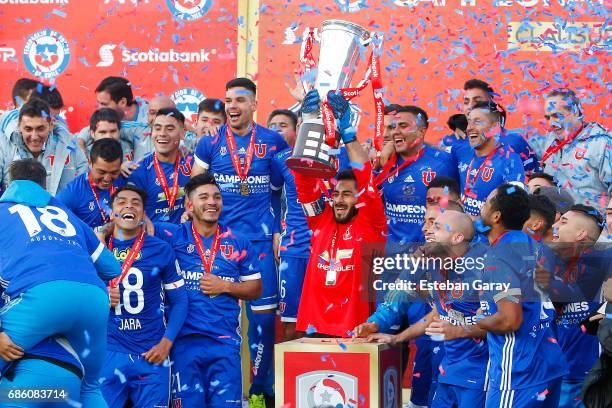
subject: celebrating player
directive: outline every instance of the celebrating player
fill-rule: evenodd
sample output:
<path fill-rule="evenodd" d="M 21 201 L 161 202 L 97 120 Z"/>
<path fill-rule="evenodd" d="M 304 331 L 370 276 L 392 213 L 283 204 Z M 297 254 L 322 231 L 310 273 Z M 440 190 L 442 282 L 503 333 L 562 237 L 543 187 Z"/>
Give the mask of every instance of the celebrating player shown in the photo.
<path fill-rule="evenodd" d="M 275 312 L 278 301 L 278 280 L 273 251 L 272 237 L 274 228 L 274 218 L 270 210 L 273 200 L 280 200 L 280 186 L 271 186 L 272 159 L 277 153 L 289 147 L 280 135 L 254 123 L 253 118 L 257 105 L 255 84 L 247 78 L 236 78 L 226 84 L 225 109 L 229 122 L 220 129 L 216 137 L 203 137 L 196 148 L 193 176 L 206 170 L 214 176 L 220 186 L 225 208 L 220 222 L 250 240 L 259 259 L 263 288 L 262 297 L 251 302 L 247 312 L 249 320 L 249 346 L 253 368 L 253 381 L 250 393 L 253 398 L 260 400 L 264 398 L 262 394 L 273 395 L 271 368 L 275 327 Z"/>
<path fill-rule="evenodd" d="M 47 174 L 43 165 L 32 159 L 14 161 L 10 168 L 11 184 L 0 200 L 0 222 L 7 233 L 0 235 L 0 252 L 2 259 L 0 273 L 8 302 L 0 318 L 2 325 L 2 342 L 11 344 L 17 358 L 32 347 L 49 336 L 63 334 L 76 351 L 86 370 L 80 397 L 84 406 L 106 407 L 99 390 L 98 380 L 106 349 L 106 328 L 109 303 L 104 282 L 120 275 L 119 265 L 110 252 L 98 240 L 93 231 L 44 190 Z"/>
<path fill-rule="evenodd" d="M 46 188 L 52 195 L 61 190 L 78 175 L 87 171 L 87 161 L 83 154 L 75 145 L 70 135 L 64 133 L 52 134 L 53 122 L 49 105 L 44 101 L 34 98 L 21 107 L 19 114 L 19 130 L 14 132 L 6 139 L 0 139 L 0 177 L 2 181 L 1 186 L 6 187 L 9 182 L 8 174 L 10 163 L 15 160 L 29 158 L 33 158 L 41 162 L 47 170 L 48 176 Z"/>
<path fill-rule="evenodd" d="M 491 192 L 482 209 L 482 218 L 490 245 L 485 257 L 483 281 L 491 285 L 489 290 L 481 291 L 481 308 L 485 317 L 477 321 L 478 327 L 487 331 L 490 360 L 488 375 L 489 385 L 486 408 L 509 406 L 520 408 L 558 407 L 562 377 L 567 373 L 567 364 L 551 328 L 552 304 L 537 291 L 534 284 L 535 270 L 539 252 L 537 243 L 521 231 L 530 214 L 528 194 L 521 188 L 507 183 L 501 185 Z M 506 285 L 504 289 L 499 288 L 502 283 Z"/>
<path fill-rule="evenodd" d="M 261 291 L 261 278 L 257 256 L 248 240 L 218 222 L 224 206 L 220 189 L 211 175 L 203 174 L 191 179 L 185 187 L 189 199 L 188 204 L 193 220 L 179 225 L 164 223 L 156 227 L 156 234 L 164 239 L 173 246 L 181 272 L 184 278 L 189 299 L 189 309 L 187 318 L 174 343 L 171 354 L 173 365 L 173 383 L 172 390 L 173 406 L 196 407 L 242 407 L 242 387 L 240 349 L 240 309 L 239 300 L 250 300 L 259 298 Z"/>
<path fill-rule="evenodd" d="M 519 156 L 498 143 L 496 136 L 500 129 L 501 114 L 496 105 L 486 102 L 478 102 L 468 114 L 468 139 L 473 151 L 473 156 L 467 160 L 459 162 L 460 184 L 463 192 L 462 197 L 466 213 L 476 217 L 480 215 L 480 210 L 490 192 L 504 182 L 517 181 L 524 182 L 525 178 L 522 161 Z"/>
<path fill-rule="evenodd" d="M 339 130 L 354 169 L 341 171 L 336 175 L 331 207 L 326 203 L 318 180 L 294 172 L 298 198 L 303 207 L 309 227 L 313 234 L 311 241 L 311 256 L 308 263 L 297 321 L 297 330 L 316 335 L 344 337 L 355 327 L 369 316 L 367 285 L 362 279 L 361 260 L 368 257 L 368 251 L 373 251 L 376 244 L 384 245 L 387 228 L 382 199 L 372 182 L 371 168 L 366 153 L 356 139 L 356 134 L 350 123 L 350 111 L 348 102 L 341 95 L 330 92 L 327 97 L 336 118 Z M 308 96 L 317 93 L 314 89 L 304 99 L 312 99 Z M 371 244 L 369 249 L 363 248 L 366 244 Z"/>
<path fill-rule="evenodd" d="M 120 171 L 122 160 L 122 150 L 118 141 L 110 138 L 94 141 L 90 156 L 91 163 L 89 172 L 82 174 L 71 182 L 57 195 L 57 199 L 61 201 L 76 215 L 89 226 L 93 228 L 104 225 L 110 221 L 110 197 L 117 188 L 126 183 L 120 176 Z"/>
<path fill-rule="evenodd" d="M 180 153 L 179 144 L 185 133 L 185 119 L 182 113 L 176 109 L 160 109 L 154 121 L 152 138 L 155 146 L 155 152 L 145 157 L 138 168 L 132 173 L 127 182 L 145 190 L 147 194 L 147 200 L 145 204 L 145 212 L 152 221 L 167 221 L 175 223 L 179 223 L 184 210 L 184 186 L 189 179 L 191 172 L 191 156 L 183 157 Z"/>
<path fill-rule="evenodd" d="M 112 304 L 108 322 L 108 348 L 104 365 L 100 373 L 102 394 L 110 407 L 122 407 L 129 398 L 135 407 L 166 407 L 169 400 L 170 368 L 168 358 L 172 345 L 184 322 L 188 307 L 184 281 L 178 273 L 174 252 L 169 244 L 156 237 L 146 235 L 143 227 L 146 193 L 140 189 L 129 185 L 117 189 L 111 196 L 113 231 L 107 245 L 117 260 L 122 263 L 122 275 L 111 282 L 110 292 L 116 291 L 119 298 L 119 304 Z M 164 323 L 164 307 L 167 311 L 167 328 Z"/>

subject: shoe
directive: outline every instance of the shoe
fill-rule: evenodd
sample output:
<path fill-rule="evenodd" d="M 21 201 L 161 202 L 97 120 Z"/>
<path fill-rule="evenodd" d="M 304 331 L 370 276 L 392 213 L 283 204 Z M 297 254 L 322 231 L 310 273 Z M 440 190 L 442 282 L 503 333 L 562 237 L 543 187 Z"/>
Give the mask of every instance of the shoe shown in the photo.
<path fill-rule="evenodd" d="M 267 394 L 264 394 L 265 403 L 267 408 L 275 408 L 275 397 Z"/>
<path fill-rule="evenodd" d="M 249 408 L 266 408 L 266 404 L 264 394 L 260 394 L 258 395 L 254 394 L 249 397 L 248 403 L 249 401 Z"/>

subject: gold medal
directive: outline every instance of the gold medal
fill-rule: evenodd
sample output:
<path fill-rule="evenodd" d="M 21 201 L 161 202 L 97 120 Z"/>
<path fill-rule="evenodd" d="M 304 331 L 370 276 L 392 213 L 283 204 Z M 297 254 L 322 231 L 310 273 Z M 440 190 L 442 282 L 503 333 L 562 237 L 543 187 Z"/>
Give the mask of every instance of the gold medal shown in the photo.
<path fill-rule="evenodd" d="M 250 192 L 248 184 L 245 179 L 240 182 L 240 194 L 243 196 L 248 196 Z"/>

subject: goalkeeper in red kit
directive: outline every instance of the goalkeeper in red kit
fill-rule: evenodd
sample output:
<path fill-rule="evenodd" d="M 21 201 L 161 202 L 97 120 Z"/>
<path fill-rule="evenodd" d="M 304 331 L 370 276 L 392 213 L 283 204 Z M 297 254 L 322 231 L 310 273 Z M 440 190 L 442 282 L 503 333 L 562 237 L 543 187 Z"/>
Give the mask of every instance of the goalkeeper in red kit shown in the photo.
<path fill-rule="evenodd" d="M 350 337 L 350 331 L 369 316 L 369 282 L 371 251 L 377 246 L 382 249 L 386 240 L 387 225 L 381 196 L 373 184 L 371 167 L 367 154 L 356 139 L 356 131 L 351 127 L 349 103 L 339 94 L 330 91 L 328 99 L 353 168 L 337 173 L 330 206 L 325 200 L 320 180 L 294 173 L 298 198 L 303 207 L 309 227 L 312 231 L 310 260 L 307 267 L 297 319 L 297 330 L 305 332 L 309 335 Z M 319 94 L 314 90 L 308 93 L 304 101 L 303 112 L 309 113 L 319 109 Z"/>

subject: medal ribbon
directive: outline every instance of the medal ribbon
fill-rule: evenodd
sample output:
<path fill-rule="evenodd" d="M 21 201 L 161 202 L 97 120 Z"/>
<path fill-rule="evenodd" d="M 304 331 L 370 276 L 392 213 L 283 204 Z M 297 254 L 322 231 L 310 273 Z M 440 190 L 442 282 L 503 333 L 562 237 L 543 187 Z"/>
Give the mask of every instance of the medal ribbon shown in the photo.
<path fill-rule="evenodd" d="M 375 178 L 375 183 L 378 188 L 388 179 L 393 176 L 399 173 L 399 171 L 413 163 L 417 161 L 424 153 L 425 149 L 424 147 L 419 150 L 416 155 L 410 157 L 395 169 L 392 171 L 393 168 L 396 164 L 398 155 L 396 154 L 391 157 L 385 165 L 382 170 L 380 174 Z"/>
<path fill-rule="evenodd" d="M 172 191 L 170 191 L 167 180 L 163 171 L 160 163 L 157 157 L 157 153 L 155 151 L 153 157 L 153 163 L 156 175 L 161 187 L 164 192 L 166 196 L 169 207 L 170 212 L 174 207 L 175 202 L 178 195 L 179 185 L 178 178 L 178 174 L 180 159 L 180 154 L 177 153 L 175 164 L 172 177 L 173 181 Z"/>
<path fill-rule="evenodd" d="M 473 188 L 485 166 L 489 163 L 491 159 L 496 153 L 500 147 L 498 144 L 486 157 L 482 164 L 480 165 L 474 178 L 470 180 L 470 175 L 474 161 L 474 159 L 471 160 L 469 167 L 467 171 L 464 192 L 464 196 L 467 197 L 471 190 Z"/>
<path fill-rule="evenodd" d="M 120 276 L 115 278 L 110 281 L 110 287 L 113 288 L 117 287 L 122 280 L 124 279 L 132 265 L 136 257 L 140 251 L 144 242 L 145 232 L 144 227 L 140 233 L 138 237 L 135 241 L 130 249 L 128 254 L 125 260 L 122 264 L 122 271 Z M 113 246 L 113 237 L 111 236 L 108 243 L 108 247 L 112 252 Z"/>
<path fill-rule="evenodd" d="M 547 148 L 543 156 L 541 161 L 541 165 L 544 166 L 545 161 L 551 156 L 553 155 L 563 148 L 567 144 L 572 142 L 575 138 L 584 128 L 584 123 L 580 128 L 561 142 L 558 142 L 555 138 L 555 142 Z"/>
<path fill-rule="evenodd" d="M 236 145 L 234 137 L 229 125 L 226 125 L 226 138 L 230 155 L 232 160 L 233 166 L 241 182 L 245 181 L 251 166 L 253 158 L 255 135 L 256 137 L 256 126 L 253 122 L 251 135 L 248 146 L 245 159 L 244 168 L 241 166 L 239 157 L 235 153 L 236 149 Z"/>
<path fill-rule="evenodd" d="M 104 224 L 108 223 L 109 221 L 105 212 L 102 208 L 100 204 L 99 196 L 97 192 L 97 189 L 90 171 L 88 174 L 88 179 L 89 185 L 94 196 L 95 201 L 97 206 L 99 210 Z M 114 185 L 111 185 L 110 190 L 110 195 L 111 197 L 114 193 L 116 189 Z"/>
<path fill-rule="evenodd" d="M 205 249 L 202 240 L 193 223 L 192 224 L 192 233 L 196 248 L 202 262 L 202 266 L 205 268 L 207 273 L 211 273 L 214 261 L 220 245 L 220 227 L 217 225 L 211 248 L 209 257 L 207 258 L 205 254 Z"/>

